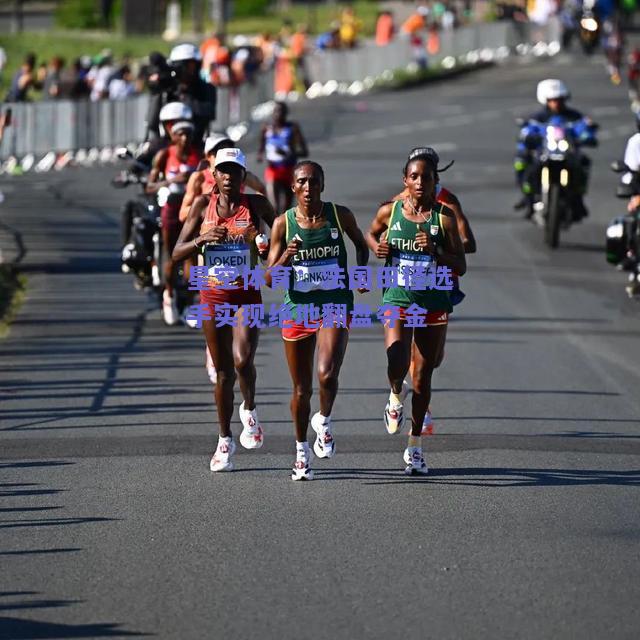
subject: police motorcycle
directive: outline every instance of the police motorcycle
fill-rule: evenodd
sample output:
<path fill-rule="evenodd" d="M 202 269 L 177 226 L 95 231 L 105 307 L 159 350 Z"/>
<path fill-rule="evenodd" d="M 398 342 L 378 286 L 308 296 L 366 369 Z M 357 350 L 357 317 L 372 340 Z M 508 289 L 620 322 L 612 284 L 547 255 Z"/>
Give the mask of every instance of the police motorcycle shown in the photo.
<path fill-rule="evenodd" d="M 155 195 L 147 194 L 145 189 L 150 169 L 148 165 L 138 159 L 126 148 L 117 149 L 117 156 L 123 160 L 127 161 L 129 166 L 114 177 L 111 183 L 113 187 L 123 189 L 135 185 L 141 187 L 138 196 L 128 200 L 123 207 L 121 217 L 121 269 L 123 273 L 131 273 L 134 277 L 134 287 L 139 290 L 159 289 L 161 285 L 162 261 L 162 240 L 160 230 L 160 208 Z"/>
<path fill-rule="evenodd" d="M 628 282 L 625 289 L 630 298 L 640 299 L 640 205 L 626 215 L 614 217 L 606 228 L 606 258 L 607 262 L 628 273 Z M 640 176 L 638 172 L 631 171 L 624 163 L 617 161 L 610 166 L 614 172 L 622 174 L 616 192 L 617 197 L 628 200 L 634 196 L 640 195 Z"/>
<path fill-rule="evenodd" d="M 579 151 L 581 146 L 595 146 L 598 125 L 573 110 L 551 111 L 549 105 L 553 101 L 569 99 L 569 91 L 559 80 L 546 80 L 538 83 L 537 96 L 538 102 L 546 106 L 545 110 L 526 121 L 520 120 L 519 153 L 525 150 L 528 158 L 525 181 L 531 192 L 532 220 L 544 229 L 544 241 L 551 249 L 558 246 L 561 229 L 568 229 L 574 221 L 581 220 L 587 213 L 583 200 L 590 163 L 589 159 Z"/>

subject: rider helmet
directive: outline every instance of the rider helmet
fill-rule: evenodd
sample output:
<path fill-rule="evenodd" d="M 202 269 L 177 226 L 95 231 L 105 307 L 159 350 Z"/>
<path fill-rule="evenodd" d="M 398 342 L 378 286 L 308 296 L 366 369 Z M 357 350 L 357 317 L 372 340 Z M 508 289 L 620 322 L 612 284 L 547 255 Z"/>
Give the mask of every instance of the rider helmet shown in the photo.
<path fill-rule="evenodd" d="M 168 137 L 169 133 L 165 126 L 165 123 L 188 120 L 192 119 L 193 115 L 191 107 L 181 102 L 170 102 L 163 106 L 159 114 L 161 132 Z"/>
<path fill-rule="evenodd" d="M 169 64 L 175 65 L 176 64 L 186 62 L 190 60 L 201 61 L 202 57 L 198 47 L 189 43 L 185 43 L 174 46 L 168 59 Z"/>
<path fill-rule="evenodd" d="M 537 101 L 542 105 L 546 105 L 549 100 L 568 100 L 570 97 L 570 93 L 567 87 L 563 81 L 556 79 L 546 79 L 538 83 L 537 88 Z"/>

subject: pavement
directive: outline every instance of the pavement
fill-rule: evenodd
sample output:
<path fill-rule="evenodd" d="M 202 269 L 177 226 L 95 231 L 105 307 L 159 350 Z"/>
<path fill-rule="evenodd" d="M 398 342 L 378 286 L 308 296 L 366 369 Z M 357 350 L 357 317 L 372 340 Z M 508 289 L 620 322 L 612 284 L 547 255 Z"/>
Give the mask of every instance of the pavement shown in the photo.
<path fill-rule="evenodd" d="M 625 297 L 624 276 L 604 262 L 604 228 L 625 205 L 613 197 L 618 177 L 607 169 L 635 130 L 624 87 L 611 86 L 599 58 L 559 55 L 555 59 L 496 68 L 416 89 L 300 103 L 293 110 L 327 176 L 325 198 L 350 206 L 365 229 L 380 202 L 399 191 L 405 155 L 413 145 L 431 144 L 456 165 L 441 180 L 460 197 L 475 231 L 479 252 L 469 258 L 463 288 L 467 296 L 450 323 L 444 364 L 434 378 L 435 436 L 424 439 L 431 475 L 415 479 L 404 477 L 401 457 L 407 438 L 387 435 L 381 418 L 388 390 L 381 326 L 352 331 L 333 417 L 338 456 L 314 463 L 315 481 L 292 484 L 293 435 L 288 405 L 291 385 L 278 332 L 265 329 L 257 352 L 258 406 L 267 435 L 259 452 L 237 452 L 235 473 L 212 475 L 207 464 L 216 441 L 215 415 L 200 332 L 164 326 L 157 310 L 118 269 L 118 209 L 127 195 L 107 186 L 113 169 L 80 169 L 4 181 L 0 246 L 6 254 L 17 237 L 27 250 L 22 263 L 28 282 L 27 299 L 8 338 L 0 344 L 0 628 L 1 638 L 382 638 L 411 637 L 447 639 L 637 638 L 639 629 L 640 455 L 640 306 Z M 518 218 L 511 165 L 516 133 L 514 119 L 535 110 L 535 83 L 545 77 L 561 77 L 571 85 L 574 105 L 601 122 L 601 146 L 594 151 L 588 220 L 564 233 L 557 251 L 545 248 L 541 230 Z M 360 299 L 375 306 L 379 291 Z"/>

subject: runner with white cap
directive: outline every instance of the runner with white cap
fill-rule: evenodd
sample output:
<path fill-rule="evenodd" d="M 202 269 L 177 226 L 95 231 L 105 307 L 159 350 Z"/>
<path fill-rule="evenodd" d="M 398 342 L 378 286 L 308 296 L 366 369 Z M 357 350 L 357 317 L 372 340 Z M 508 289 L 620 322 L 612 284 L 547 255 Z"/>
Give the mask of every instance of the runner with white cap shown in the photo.
<path fill-rule="evenodd" d="M 173 260 L 182 260 L 203 253 L 205 264 L 209 265 L 208 288 L 201 292 L 201 302 L 206 306 L 210 319 L 203 321 L 203 332 L 217 372 L 215 395 L 220 431 L 218 445 L 210 463 L 211 471 L 229 471 L 233 469 L 232 458 L 235 448 L 230 425 L 233 412 L 234 385 L 237 374 L 243 399 L 239 411 L 243 429 L 239 442 L 247 449 L 260 448 L 263 442 L 263 431 L 258 419 L 255 402 L 256 372 L 254 362 L 259 336 L 259 328 L 246 321 L 251 310 L 247 305 L 262 305 L 260 288 L 244 282 L 242 275 L 228 276 L 230 268 L 216 265 L 234 265 L 238 269 L 255 267 L 258 261 L 258 250 L 254 240 L 259 233 L 261 220 L 271 227 L 276 216 L 266 197 L 256 194 L 242 194 L 241 189 L 246 173 L 246 159 L 239 148 L 225 148 L 217 152 L 213 173 L 217 188 L 215 192 L 197 197 L 191 209 L 173 253 Z M 233 319 L 223 325 L 216 321 L 216 312 Z M 228 305 L 236 305 L 230 312 Z"/>

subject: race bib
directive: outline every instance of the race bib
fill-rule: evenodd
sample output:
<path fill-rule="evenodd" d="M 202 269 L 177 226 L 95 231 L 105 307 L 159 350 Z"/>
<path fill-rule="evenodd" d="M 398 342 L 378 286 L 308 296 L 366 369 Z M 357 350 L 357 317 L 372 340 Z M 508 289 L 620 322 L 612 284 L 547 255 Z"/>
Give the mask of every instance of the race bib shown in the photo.
<path fill-rule="evenodd" d="M 217 244 L 207 245 L 205 249 L 205 264 L 208 268 L 208 272 L 209 276 L 215 276 L 220 271 L 229 271 L 235 268 L 240 274 L 244 268 L 250 268 L 250 250 L 249 245 L 245 243 L 239 244 Z"/>
<path fill-rule="evenodd" d="M 398 273 L 398 286 L 403 287 L 407 286 L 407 279 L 405 276 L 410 273 L 416 273 L 416 270 L 428 270 L 433 263 L 430 255 L 426 254 L 410 254 L 401 252 L 396 255 L 392 255 L 392 261 L 391 266 L 396 268 Z"/>
<path fill-rule="evenodd" d="M 329 290 L 338 289 L 338 263 L 335 258 L 334 260 L 318 261 L 302 261 L 298 262 L 293 265 L 294 286 L 294 291 L 304 292 L 308 292 L 316 290 Z"/>

